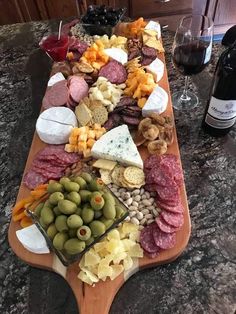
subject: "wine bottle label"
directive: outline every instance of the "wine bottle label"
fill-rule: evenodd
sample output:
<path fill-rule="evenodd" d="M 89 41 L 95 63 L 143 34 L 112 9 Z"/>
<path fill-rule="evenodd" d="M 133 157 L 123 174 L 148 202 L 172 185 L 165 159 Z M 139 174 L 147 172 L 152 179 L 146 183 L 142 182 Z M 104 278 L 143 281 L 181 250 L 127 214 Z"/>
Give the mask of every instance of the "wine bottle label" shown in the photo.
<path fill-rule="evenodd" d="M 216 98 L 212 96 L 209 106 L 207 114 L 205 120 L 206 123 L 211 126 L 216 128 L 223 129 L 231 127 L 234 123 L 236 119 L 236 100 L 221 100 Z"/>

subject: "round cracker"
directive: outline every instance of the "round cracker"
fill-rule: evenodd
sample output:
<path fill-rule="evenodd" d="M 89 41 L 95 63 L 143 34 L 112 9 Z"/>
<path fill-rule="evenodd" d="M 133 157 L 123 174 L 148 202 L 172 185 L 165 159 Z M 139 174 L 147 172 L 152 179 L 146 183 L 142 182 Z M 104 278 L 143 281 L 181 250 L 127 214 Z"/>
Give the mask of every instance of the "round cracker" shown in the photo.
<path fill-rule="evenodd" d="M 144 183 L 145 181 L 145 176 L 143 170 L 139 168 L 131 166 L 130 166 L 126 168 L 123 175 L 126 181 L 132 185 L 139 185 Z"/>
<path fill-rule="evenodd" d="M 99 172 L 101 176 L 101 178 L 105 185 L 107 185 L 111 183 L 112 183 L 111 172 L 110 170 L 100 169 L 99 168 Z"/>
<path fill-rule="evenodd" d="M 113 183 L 117 185 L 118 186 L 120 186 L 121 185 L 120 180 L 120 174 L 122 170 L 123 172 L 124 167 L 117 165 L 113 170 L 111 174 L 111 176 Z"/>

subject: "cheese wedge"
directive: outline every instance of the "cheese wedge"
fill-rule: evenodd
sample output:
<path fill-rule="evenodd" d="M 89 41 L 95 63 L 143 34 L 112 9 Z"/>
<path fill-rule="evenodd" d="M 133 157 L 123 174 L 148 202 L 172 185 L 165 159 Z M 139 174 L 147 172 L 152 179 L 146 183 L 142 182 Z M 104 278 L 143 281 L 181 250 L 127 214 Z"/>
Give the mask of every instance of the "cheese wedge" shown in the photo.
<path fill-rule="evenodd" d="M 117 48 L 113 47 L 114 48 L 110 48 L 104 49 L 104 51 L 108 56 L 117 61 L 123 64 L 125 64 L 128 60 L 128 56 L 126 52 L 122 49 L 121 48 Z"/>
<path fill-rule="evenodd" d="M 146 117 L 150 115 L 150 113 L 154 112 L 160 114 L 164 112 L 166 110 L 168 102 L 168 95 L 164 89 L 158 86 L 157 86 L 148 98 L 143 108 L 142 109 L 142 114 L 145 118 Z"/>
<path fill-rule="evenodd" d="M 65 80 L 65 78 L 61 72 L 59 72 L 55 74 L 49 79 L 47 86 L 48 84 L 48 87 L 50 87 L 54 85 L 56 83 L 60 81 Z"/>
<path fill-rule="evenodd" d="M 93 157 L 117 161 L 126 165 L 131 165 L 136 166 L 143 169 L 143 162 L 135 144 L 134 143 L 129 131 L 127 125 L 121 125 L 111 130 L 103 135 L 93 146 L 91 152 Z"/>
<path fill-rule="evenodd" d="M 61 144 L 68 143 L 69 137 L 72 129 L 77 126 L 77 120 L 75 115 L 71 109 L 63 107 L 54 107 L 46 110 L 42 112 L 37 120 L 36 125 L 36 130 L 41 140 L 46 143 L 51 144 Z"/>
<path fill-rule="evenodd" d="M 145 67 L 147 71 L 148 72 L 152 74 L 156 83 L 159 81 L 160 81 L 164 74 L 164 63 L 158 58 L 157 58 L 147 66 Z"/>
<path fill-rule="evenodd" d="M 161 28 L 159 23 L 151 20 L 152 21 L 149 21 L 147 25 L 146 24 L 145 29 L 152 30 L 156 31 L 157 33 L 158 40 L 161 36 Z"/>

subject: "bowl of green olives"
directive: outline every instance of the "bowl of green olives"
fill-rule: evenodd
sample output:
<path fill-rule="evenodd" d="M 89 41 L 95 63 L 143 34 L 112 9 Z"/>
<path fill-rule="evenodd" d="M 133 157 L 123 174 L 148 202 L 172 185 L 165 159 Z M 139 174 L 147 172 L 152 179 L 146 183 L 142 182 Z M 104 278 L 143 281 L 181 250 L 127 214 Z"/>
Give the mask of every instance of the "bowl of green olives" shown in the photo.
<path fill-rule="evenodd" d="M 99 35 L 101 36 L 106 34 L 110 37 L 114 32 L 114 29 L 119 23 L 123 17 L 125 13 L 126 9 L 124 8 L 115 9 L 104 5 L 89 5 L 87 10 L 85 14 L 81 17 L 81 20 L 80 24 L 87 33 L 91 36 L 95 35 Z"/>
<path fill-rule="evenodd" d="M 47 198 L 35 204 L 34 209 L 28 207 L 27 211 L 44 237 L 50 249 L 54 251 L 64 265 L 66 266 L 80 259 L 83 254 L 96 243 L 100 241 L 109 231 L 118 226 L 128 215 L 128 209 L 113 193 L 103 182 L 101 179 L 96 177 L 93 173 L 86 172 L 82 172 L 78 175 L 73 177 L 63 177 L 58 181 L 50 181 L 47 188 Z"/>

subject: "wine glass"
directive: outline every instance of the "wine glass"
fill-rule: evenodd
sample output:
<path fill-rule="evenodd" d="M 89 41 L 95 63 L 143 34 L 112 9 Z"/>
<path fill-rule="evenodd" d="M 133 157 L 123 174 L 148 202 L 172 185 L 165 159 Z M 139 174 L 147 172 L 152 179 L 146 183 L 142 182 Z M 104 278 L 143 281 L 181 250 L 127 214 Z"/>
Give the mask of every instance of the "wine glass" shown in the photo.
<path fill-rule="evenodd" d="M 172 96 L 173 107 L 179 110 L 193 108 L 198 105 L 198 97 L 193 93 L 188 90 L 189 80 L 190 76 L 200 73 L 208 64 L 210 60 L 212 47 L 213 27 L 213 21 L 209 17 L 201 15 L 188 15 L 182 19 L 176 31 L 172 51 L 172 57 L 174 65 L 178 72 L 185 76 L 185 83 L 184 90 L 176 92 Z"/>

